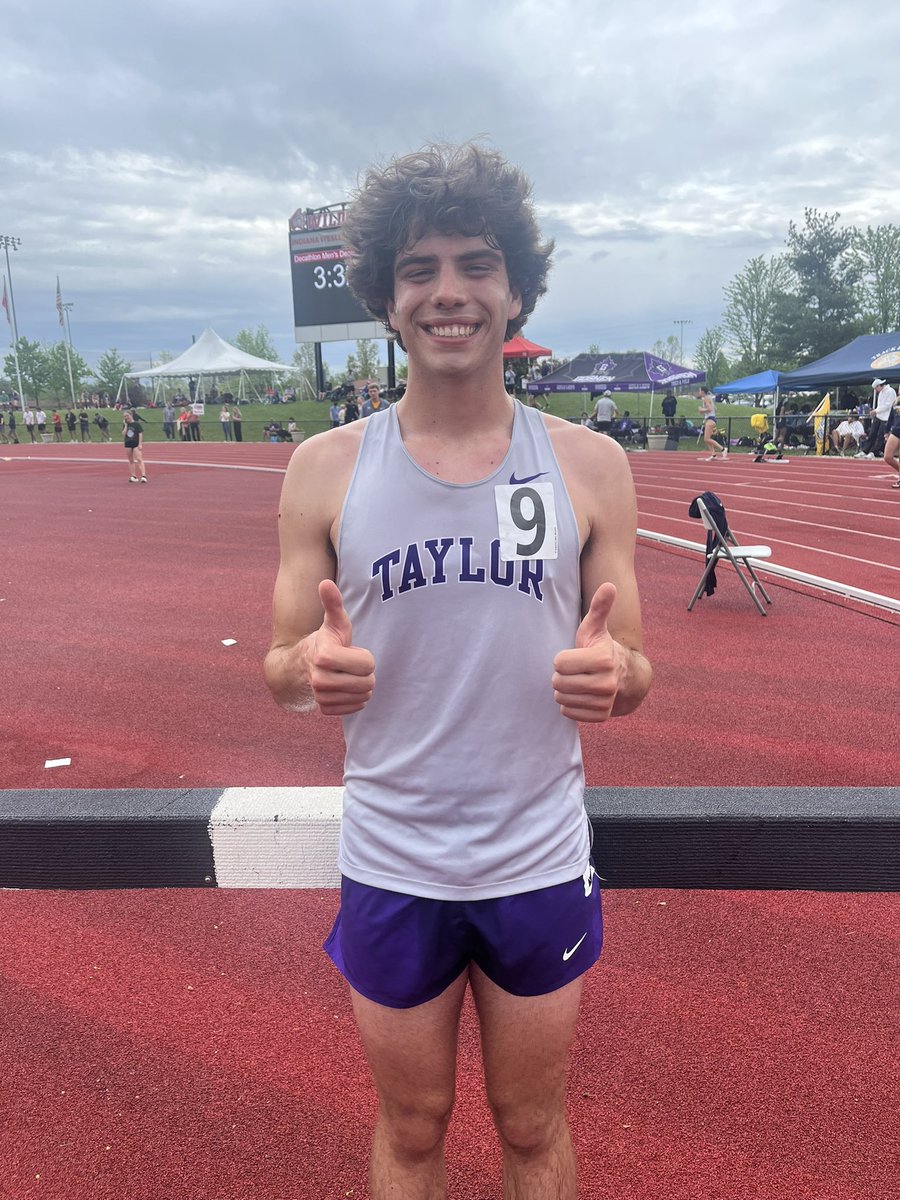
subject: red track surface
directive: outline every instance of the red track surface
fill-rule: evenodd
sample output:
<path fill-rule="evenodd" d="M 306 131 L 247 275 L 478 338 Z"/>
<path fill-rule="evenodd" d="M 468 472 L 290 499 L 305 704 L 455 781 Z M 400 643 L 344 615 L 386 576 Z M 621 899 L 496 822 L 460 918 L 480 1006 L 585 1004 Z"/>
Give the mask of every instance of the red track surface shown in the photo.
<path fill-rule="evenodd" d="M 149 486 L 130 485 L 118 446 L 17 447 L 24 455 L 0 463 L 5 572 L 0 576 L 0 604 L 7 660 L 19 667 L 0 678 L 0 704 L 9 717 L 0 737 L 3 787 L 68 787 L 340 784 L 343 746 L 338 723 L 324 718 L 287 716 L 272 705 L 259 668 L 268 643 L 271 594 L 277 563 L 275 512 L 289 446 L 202 444 L 152 447 Z M 719 591 L 688 614 L 685 607 L 702 570 L 699 557 L 642 543 L 637 556 L 648 652 L 656 672 L 654 690 L 634 717 L 582 730 L 589 785 L 809 784 L 891 785 L 896 779 L 893 748 L 885 735 L 896 709 L 895 629 L 887 620 L 789 588 L 774 585 L 772 614 L 760 619 L 729 567 L 721 570 Z M 723 496 L 734 526 L 745 540 L 768 539 L 775 522 L 798 511 L 796 498 L 773 503 L 768 492 L 809 479 L 804 499 L 824 473 L 850 482 L 833 483 L 821 523 L 848 526 L 847 509 L 879 511 L 879 536 L 844 535 L 845 558 L 826 558 L 773 541 L 778 562 L 823 574 L 830 565 L 858 586 L 881 591 L 894 583 L 900 494 L 867 482 L 873 463 L 795 461 L 783 469 L 744 462 L 704 463 L 689 455 L 632 455 L 643 525 L 700 542 L 702 526 L 685 515 L 691 497 L 710 485 Z M 45 770 L 44 761 L 67 757 L 72 767 Z M 256 469 L 213 469 L 188 462 L 219 463 Z M 877 552 L 884 556 L 881 568 L 865 566 Z M 873 493 L 862 502 L 853 497 L 860 487 Z"/>
<path fill-rule="evenodd" d="M 4 1200 L 327 1200 L 365 1196 L 365 1162 L 373 1115 L 370 1087 L 341 982 L 319 949 L 337 905 L 333 892 L 0 893 L 0 1197 Z M 890 896 L 623 891 L 606 895 L 607 947 L 589 982 L 572 1077 L 571 1107 L 586 1196 L 624 1200 L 888 1200 L 900 1145 L 897 1085 L 897 902 Z M 150 486 L 128 485 L 119 447 L 18 447 L 0 465 L 4 558 L 0 604 L 8 669 L 1 681 L 3 786 L 78 787 L 339 783 L 342 745 L 335 722 L 287 717 L 272 706 L 259 675 L 275 566 L 274 511 L 289 447 L 152 446 Z M 890 738 L 896 710 L 895 627 L 870 614 L 777 585 L 771 617 L 760 619 L 726 569 L 715 597 L 684 611 L 701 569 L 698 559 L 642 545 L 638 554 L 648 652 L 656 668 L 655 689 L 637 715 L 584 735 L 589 784 L 894 784 Z M 719 492 L 744 540 L 770 540 L 778 562 L 896 595 L 896 495 L 876 481 L 875 464 L 798 462 L 779 468 L 634 455 L 643 526 L 700 541 L 699 525 L 684 518 L 688 500 L 708 486 Z M 498 1197 L 497 1151 L 479 1084 L 476 1027 L 467 1009 L 461 1046 L 460 1095 L 449 1145 L 452 1195 L 473 1200 Z M 260 467 L 255 472 L 162 464 L 163 459 Z M 801 502 L 825 505 L 789 527 L 773 518 L 799 515 Z M 836 550 L 829 560 L 805 548 L 817 538 Z M 70 756 L 72 767 L 47 772 L 44 759 Z"/>
<path fill-rule="evenodd" d="M 373 1121 L 371 1088 L 341 981 L 319 948 L 336 906 L 331 892 L 3 893 L 0 1066 L 0 1192 L 5 1200 L 359 1200 L 365 1196 L 365 1162 Z M 570 1104 L 585 1196 L 600 1200 L 887 1200 L 896 1194 L 896 1163 L 900 1149 L 896 969 L 900 941 L 892 896 L 669 892 L 609 893 L 606 898 L 608 941 L 600 966 L 589 974 L 570 1087 Z M 476 1028 L 468 1008 L 461 1038 L 459 1095 L 448 1149 L 452 1195 L 460 1200 L 498 1200 L 498 1153 L 480 1085 Z"/>

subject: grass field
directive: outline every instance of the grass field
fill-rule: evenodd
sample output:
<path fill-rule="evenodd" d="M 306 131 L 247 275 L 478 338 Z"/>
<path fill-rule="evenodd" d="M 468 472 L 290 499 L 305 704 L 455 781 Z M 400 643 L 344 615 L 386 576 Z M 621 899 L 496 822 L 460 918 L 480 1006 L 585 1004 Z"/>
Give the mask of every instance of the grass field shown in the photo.
<path fill-rule="evenodd" d="M 241 404 L 243 441 L 264 441 L 263 430 L 273 419 L 286 427 L 292 418 L 307 437 L 331 427 L 327 403 L 298 399 L 292 403 L 273 405 L 255 403 Z M 563 418 L 578 418 L 591 401 L 587 394 L 558 394 L 550 397 L 549 411 Z M 717 409 L 721 423 L 732 417 L 732 437 L 740 437 L 748 433 L 750 416 L 761 409 L 744 405 L 718 404 Z M 621 414 L 627 409 L 634 418 L 647 418 L 650 414 L 650 393 L 616 394 L 615 400 Z M 145 442 L 164 442 L 162 409 L 142 408 L 140 413 Z M 199 422 L 203 441 L 223 441 L 218 405 L 208 405 Z M 699 423 L 698 401 L 692 397 L 679 397 L 677 417 L 684 416 L 695 423 Z M 110 422 L 110 434 L 114 441 L 121 440 L 121 417 L 117 411 L 104 410 Z M 662 424 L 661 397 L 657 393 L 653 399 L 653 424 Z M 93 441 L 100 441 L 99 429 L 91 423 L 91 436 Z M 692 449 L 695 443 L 692 437 L 687 444 Z M 69 439 L 64 431 L 64 441 Z"/>

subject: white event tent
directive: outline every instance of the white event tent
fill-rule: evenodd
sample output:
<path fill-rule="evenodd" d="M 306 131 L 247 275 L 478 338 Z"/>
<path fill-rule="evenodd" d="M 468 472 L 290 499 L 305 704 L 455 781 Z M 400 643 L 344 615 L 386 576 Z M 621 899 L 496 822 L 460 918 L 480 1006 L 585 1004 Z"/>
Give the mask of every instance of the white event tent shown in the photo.
<path fill-rule="evenodd" d="M 117 396 L 119 400 L 127 379 L 153 380 L 155 385 L 164 379 L 179 378 L 185 379 L 194 377 L 197 381 L 197 396 L 202 395 L 202 381 L 204 376 L 239 375 L 240 379 L 239 395 L 243 397 L 243 386 L 248 372 L 288 372 L 292 370 L 290 366 L 256 357 L 228 343 L 208 327 L 196 342 L 175 359 L 160 366 L 127 373 L 121 381 Z"/>

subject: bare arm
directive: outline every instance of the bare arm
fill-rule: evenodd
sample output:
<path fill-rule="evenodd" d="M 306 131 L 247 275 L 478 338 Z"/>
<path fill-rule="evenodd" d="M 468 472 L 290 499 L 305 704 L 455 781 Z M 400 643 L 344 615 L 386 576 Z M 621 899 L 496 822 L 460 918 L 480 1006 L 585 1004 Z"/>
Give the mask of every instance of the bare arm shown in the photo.
<path fill-rule="evenodd" d="M 601 721 L 636 710 L 651 686 L 652 670 L 643 653 L 640 605 L 634 567 L 637 514 L 633 483 L 624 450 L 609 438 L 577 437 L 583 431 L 571 426 L 554 439 L 582 535 L 581 580 L 584 618 L 576 635 L 575 647 L 556 656 L 553 688 L 564 715 L 579 721 Z"/>
<path fill-rule="evenodd" d="M 327 715 L 343 715 L 365 706 L 374 686 L 374 663 L 369 651 L 352 646 L 352 628 L 335 581 L 336 559 L 333 543 L 337 519 L 358 444 L 358 436 L 336 439 L 324 434 L 301 445 L 293 455 L 284 482 L 279 513 L 280 564 L 273 599 L 273 642 L 263 665 L 266 681 L 278 705 L 292 712 L 310 711 L 318 706 Z"/>

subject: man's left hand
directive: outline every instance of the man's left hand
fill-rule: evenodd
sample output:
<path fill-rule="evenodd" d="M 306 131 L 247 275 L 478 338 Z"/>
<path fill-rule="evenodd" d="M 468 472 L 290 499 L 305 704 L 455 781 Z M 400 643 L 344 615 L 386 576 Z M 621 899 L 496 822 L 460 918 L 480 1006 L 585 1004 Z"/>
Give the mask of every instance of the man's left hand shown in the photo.
<path fill-rule="evenodd" d="M 554 697 L 564 716 L 575 721 L 600 722 L 609 720 L 621 684 L 627 674 L 629 651 L 610 636 L 607 625 L 608 617 L 617 596 L 615 585 L 605 582 L 597 590 L 576 634 L 574 649 L 561 651 L 554 660 L 554 674 L 552 678 Z"/>

